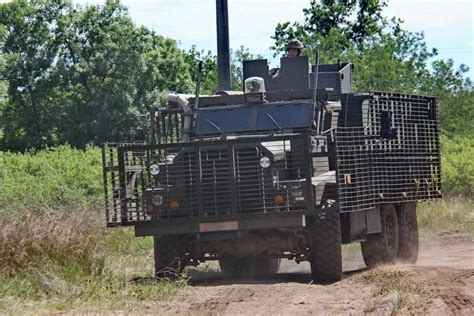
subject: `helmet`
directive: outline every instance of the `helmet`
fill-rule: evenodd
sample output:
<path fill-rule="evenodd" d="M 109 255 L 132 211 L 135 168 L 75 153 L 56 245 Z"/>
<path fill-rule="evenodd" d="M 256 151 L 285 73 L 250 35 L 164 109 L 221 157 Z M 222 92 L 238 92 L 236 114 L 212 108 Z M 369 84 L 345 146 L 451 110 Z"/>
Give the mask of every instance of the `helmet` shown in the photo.
<path fill-rule="evenodd" d="M 296 49 L 301 51 L 304 47 L 304 46 L 301 41 L 297 40 L 292 40 L 288 42 L 287 46 L 287 50 L 292 49 Z"/>

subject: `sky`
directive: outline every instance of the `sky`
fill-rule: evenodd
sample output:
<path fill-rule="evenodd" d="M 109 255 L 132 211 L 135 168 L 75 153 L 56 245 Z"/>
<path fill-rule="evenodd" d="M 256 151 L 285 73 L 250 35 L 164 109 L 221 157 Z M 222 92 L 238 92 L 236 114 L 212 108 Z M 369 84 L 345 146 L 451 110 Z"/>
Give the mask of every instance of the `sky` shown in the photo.
<path fill-rule="evenodd" d="M 467 76 L 474 78 L 474 27 L 473 23 L 474 9 L 474 1 L 470 0 L 390 0 L 388 7 L 384 9 L 384 14 L 389 17 L 396 16 L 403 19 L 405 28 L 411 31 L 424 31 L 428 47 L 436 47 L 440 52 L 438 58 L 452 58 L 457 66 L 464 62 L 471 69 Z M 182 48 L 186 49 L 194 45 L 199 49 L 216 51 L 215 0 L 122 0 L 123 4 L 129 8 L 129 14 L 136 24 L 148 27 L 160 34 L 177 40 Z M 270 37 L 273 35 L 277 22 L 302 21 L 304 17 L 302 9 L 309 6 L 310 0 L 228 0 L 229 14 L 230 44 L 231 48 L 239 48 L 242 44 L 249 49 L 251 53 L 260 55 L 271 60 L 273 53 L 269 48 L 273 43 Z M 72 0 L 78 4 L 103 4 L 105 0 Z"/>

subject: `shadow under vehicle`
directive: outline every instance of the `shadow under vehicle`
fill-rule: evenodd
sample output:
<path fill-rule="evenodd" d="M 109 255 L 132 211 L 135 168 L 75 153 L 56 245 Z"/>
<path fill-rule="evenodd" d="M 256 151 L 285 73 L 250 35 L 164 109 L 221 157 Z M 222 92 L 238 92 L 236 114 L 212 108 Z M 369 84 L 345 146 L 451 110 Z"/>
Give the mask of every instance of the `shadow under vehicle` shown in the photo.
<path fill-rule="evenodd" d="M 153 109 L 150 115 L 150 132 L 145 139 L 130 143 L 104 144 L 103 161 L 107 226 L 134 226 L 136 236 L 154 236 L 155 272 L 160 277 L 174 275 L 186 266 L 210 260 L 218 260 L 223 273 L 231 275 L 251 275 L 276 273 L 281 259 L 310 262 L 313 280 L 321 284 L 340 280 L 342 273 L 341 245 L 361 241 L 364 260 L 369 267 L 378 263 L 399 260 L 415 262 L 418 254 L 418 231 L 416 217 L 416 202 L 441 197 L 439 128 L 436 99 L 432 97 L 380 92 L 351 94 L 352 65 L 348 63 L 313 66 L 309 73 L 308 57 L 282 58 L 278 76 L 270 76 L 267 60 L 244 61 L 243 66 L 243 92 L 221 91 L 215 96 L 189 96 L 169 94 L 167 107 Z"/>

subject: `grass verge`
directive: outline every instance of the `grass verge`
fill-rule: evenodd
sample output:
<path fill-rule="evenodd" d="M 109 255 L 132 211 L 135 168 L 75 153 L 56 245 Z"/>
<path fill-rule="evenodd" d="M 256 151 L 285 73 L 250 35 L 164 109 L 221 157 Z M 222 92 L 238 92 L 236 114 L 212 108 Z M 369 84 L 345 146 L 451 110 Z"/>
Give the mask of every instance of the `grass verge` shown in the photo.
<path fill-rule="evenodd" d="M 461 196 L 447 197 L 437 200 L 419 203 L 417 212 L 418 224 L 422 232 L 422 241 L 428 241 L 442 239 L 460 239 L 458 238 L 474 240 L 474 199 Z"/>
<path fill-rule="evenodd" d="M 93 310 L 116 310 L 118 306 L 123 310 L 131 310 L 144 301 L 159 301 L 173 296 L 188 283 L 185 277 L 173 282 L 154 280 L 153 275 L 152 240 L 148 238 L 135 238 L 131 229 L 105 229 L 98 213 L 93 211 L 77 211 L 60 214 L 28 212 L 17 218 L 5 217 L 1 218 L 2 232 L 0 236 L 0 309 L 8 313 L 64 311 L 79 308 Z"/>

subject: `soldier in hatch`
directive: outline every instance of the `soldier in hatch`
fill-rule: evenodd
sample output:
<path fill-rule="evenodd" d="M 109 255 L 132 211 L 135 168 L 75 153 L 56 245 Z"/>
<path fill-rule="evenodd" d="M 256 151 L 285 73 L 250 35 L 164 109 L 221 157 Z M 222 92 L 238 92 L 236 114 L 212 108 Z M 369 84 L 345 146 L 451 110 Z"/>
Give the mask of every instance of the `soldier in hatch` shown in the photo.
<path fill-rule="evenodd" d="M 287 57 L 295 57 L 300 56 L 304 47 L 304 46 L 301 41 L 297 40 L 292 40 L 288 42 L 287 47 Z M 269 72 L 272 77 L 274 78 L 278 77 L 279 73 L 279 68 L 271 68 Z"/>
<path fill-rule="evenodd" d="M 293 40 L 289 42 L 287 46 L 287 57 L 295 57 L 300 56 L 304 46 L 301 41 L 297 40 Z"/>

